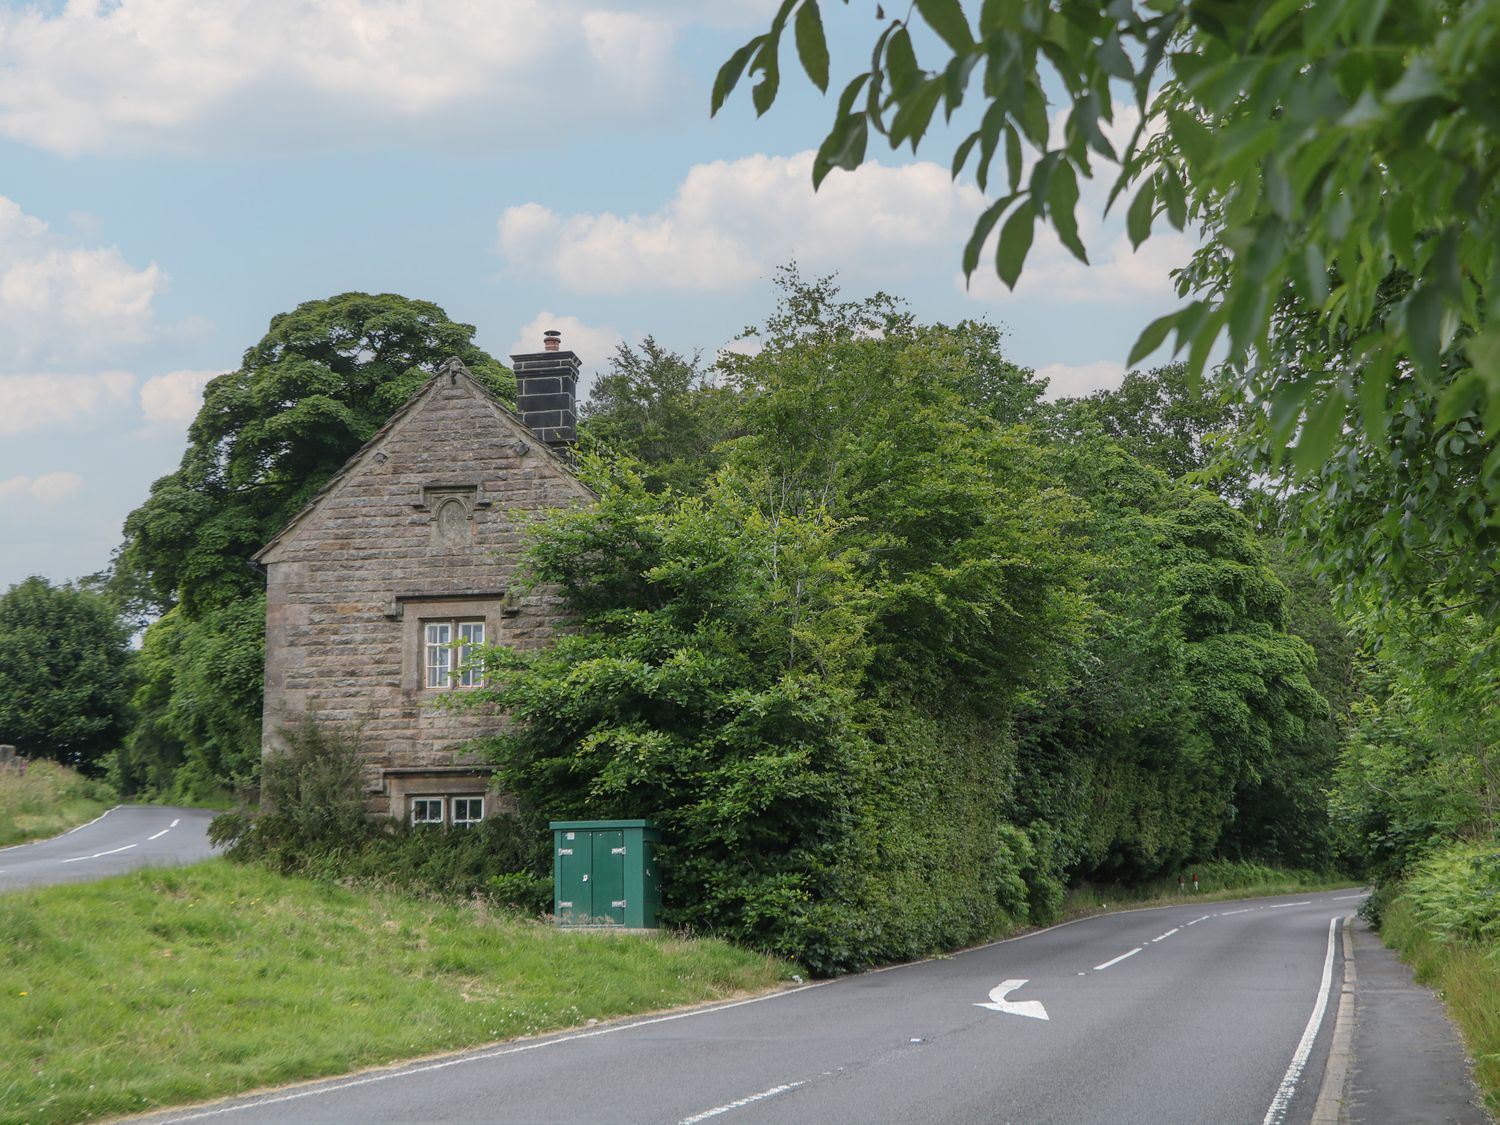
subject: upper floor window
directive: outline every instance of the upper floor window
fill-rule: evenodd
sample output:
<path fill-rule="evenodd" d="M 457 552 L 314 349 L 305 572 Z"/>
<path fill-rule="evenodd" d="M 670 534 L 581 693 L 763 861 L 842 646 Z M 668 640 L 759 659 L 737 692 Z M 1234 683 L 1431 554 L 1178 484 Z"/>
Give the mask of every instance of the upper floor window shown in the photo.
<path fill-rule="evenodd" d="M 425 686 L 429 688 L 473 687 L 482 683 L 482 671 L 471 663 L 477 658 L 477 649 L 485 643 L 485 623 L 477 620 L 444 620 L 423 622 Z"/>

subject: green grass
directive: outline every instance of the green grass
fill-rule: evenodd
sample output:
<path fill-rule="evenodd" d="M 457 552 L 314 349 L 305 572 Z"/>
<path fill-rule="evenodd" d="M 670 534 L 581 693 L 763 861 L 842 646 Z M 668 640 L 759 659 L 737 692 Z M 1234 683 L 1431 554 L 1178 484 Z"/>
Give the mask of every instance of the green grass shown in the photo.
<path fill-rule="evenodd" d="M 1082 917 L 1112 909 L 1133 908 L 1201 901 L 1212 902 L 1243 898 L 1297 894 L 1350 887 L 1357 885 L 1346 876 L 1335 873 L 1282 869 L 1241 861 L 1212 861 L 1190 866 L 1183 869 L 1184 890 L 1179 891 L 1176 876 L 1128 886 L 1089 884 L 1069 889 L 1061 914 L 1063 919 Z M 1192 875 L 1195 871 L 1199 877 L 1199 891 L 1192 892 Z"/>
<path fill-rule="evenodd" d="M 432 902 L 272 875 L 258 868 L 214 861 L 194 867 L 149 871 L 92 884 L 0 895 L 0 1124 L 70 1122 L 182 1103 L 615 1017 L 772 989 L 794 968 L 716 941 L 563 932 L 472 905 Z"/>
<path fill-rule="evenodd" d="M 1463 1035 L 1469 1053 L 1475 1061 L 1475 1076 L 1491 1110 L 1500 1110 L 1500 843 L 1452 845 L 1417 865 L 1410 877 L 1380 907 L 1381 938 L 1414 968 L 1416 979 L 1436 989 Z"/>
<path fill-rule="evenodd" d="M 0 847 L 53 836 L 92 819 L 117 802 L 116 794 L 104 783 L 87 779 L 74 771 L 51 761 L 39 760 L 28 763 L 24 775 L 12 769 L 0 770 Z"/>

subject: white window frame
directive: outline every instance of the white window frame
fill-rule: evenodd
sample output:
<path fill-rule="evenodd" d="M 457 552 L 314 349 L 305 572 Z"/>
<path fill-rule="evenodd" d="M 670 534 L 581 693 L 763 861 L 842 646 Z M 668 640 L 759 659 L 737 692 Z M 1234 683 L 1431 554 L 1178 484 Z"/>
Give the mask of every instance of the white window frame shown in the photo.
<path fill-rule="evenodd" d="M 483 796 L 456 796 L 450 799 L 450 826 L 454 828 L 469 828 L 483 821 L 485 813 Z M 462 810 L 466 813 L 477 811 L 477 815 L 460 817 L 460 804 L 467 806 L 477 806 L 477 810 L 468 807 Z"/>
<path fill-rule="evenodd" d="M 454 690 L 482 686 L 483 674 L 479 666 L 470 664 L 478 648 L 486 644 L 487 624 L 483 618 L 456 617 L 441 619 L 424 618 L 421 622 L 420 636 L 421 646 L 420 675 L 425 690 Z"/>
<path fill-rule="evenodd" d="M 414 796 L 409 799 L 409 807 L 408 820 L 414 826 L 447 826 L 448 804 L 446 798 L 439 796 Z M 438 815 L 436 819 L 425 816 L 420 819 L 418 817 L 419 806 L 429 806 L 436 805 Z"/>

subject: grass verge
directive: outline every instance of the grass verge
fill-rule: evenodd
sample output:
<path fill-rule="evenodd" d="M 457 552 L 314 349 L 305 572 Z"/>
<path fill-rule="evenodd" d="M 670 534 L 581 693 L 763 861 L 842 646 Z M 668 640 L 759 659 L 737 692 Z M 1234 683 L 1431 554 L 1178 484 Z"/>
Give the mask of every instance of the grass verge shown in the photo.
<path fill-rule="evenodd" d="M 1379 917 L 1381 938 L 1413 967 L 1416 979 L 1437 991 L 1462 1034 L 1474 1065 L 1474 1073 L 1491 1111 L 1500 1111 L 1500 844 L 1455 844 L 1419 864 L 1406 882 L 1380 904 Z"/>
<path fill-rule="evenodd" d="M 117 802 L 116 794 L 105 783 L 85 778 L 73 770 L 47 760 L 28 762 L 24 773 L 9 769 L 0 772 L 0 847 L 53 836 L 95 818 Z"/>
<path fill-rule="evenodd" d="M 763 991 L 790 977 L 793 967 L 714 941 L 564 932 L 472 905 L 417 901 L 393 894 L 346 889 L 214 861 L 196 867 L 149 871 L 92 884 L 0 895 L 0 1124 L 73 1122 L 187 1102 L 632 1014 Z"/>
<path fill-rule="evenodd" d="M 1212 861 L 1184 868 L 1181 890 L 1175 876 L 1129 886 L 1089 884 L 1069 889 L 1058 920 L 1068 920 L 1114 909 L 1157 906 L 1199 901 L 1212 902 L 1243 898 L 1297 894 L 1357 886 L 1349 877 L 1334 873 L 1276 868 L 1243 861 Z M 1198 891 L 1192 891 L 1194 872 L 1199 876 Z"/>

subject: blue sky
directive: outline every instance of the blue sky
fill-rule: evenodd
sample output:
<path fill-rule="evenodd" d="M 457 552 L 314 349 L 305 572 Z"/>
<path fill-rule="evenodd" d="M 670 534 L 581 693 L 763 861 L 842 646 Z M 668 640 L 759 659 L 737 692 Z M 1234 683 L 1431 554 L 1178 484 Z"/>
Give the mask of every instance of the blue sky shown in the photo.
<path fill-rule="evenodd" d="M 32 573 L 62 582 L 105 567 L 125 516 L 178 461 L 205 379 L 233 367 L 278 311 L 347 290 L 391 291 L 439 303 L 495 355 L 539 347 L 542 329 L 558 327 L 590 373 L 605 366 L 615 343 L 652 334 L 674 349 L 712 354 L 769 312 L 773 269 L 794 257 L 809 275 L 837 271 L 851 296 L 881 289 L 904 297 L 927 320 L 985 317 L 1007 329 L 1009 356 L 1048 375 L 1059 394 L 1115 384 L 1138 328 L 1174 304 L 1167 272 L 1190 248 L 1181 235 L 1155 239 L 1131 256 L 1118 221 L 1098 218 L 1106 184 L 1085 191 L 1082 229 L 1094 265 L 1087 270 L 1041 234 L 1015 294 L 986 274 L 965 290 L 959 271 L 960 248 L 984 197 L 970 181 L 951 182 L 941 135 L 930 152 L 870 150 L 877 162 L 811 189 L 808 167 L 833 109 L 799 74 L 788 73 L 777 107 L 757 122 L 744 90 L 712 121 L 707 96 L 719 62 L 768 22 L 772 3 L 668 0 L 321 0 L 82 0 L 25 7 L 0 0 L 0 590 Z M 876 26 L 873 2 L 825 5 L 836 87 L 858 70 Z"/>

